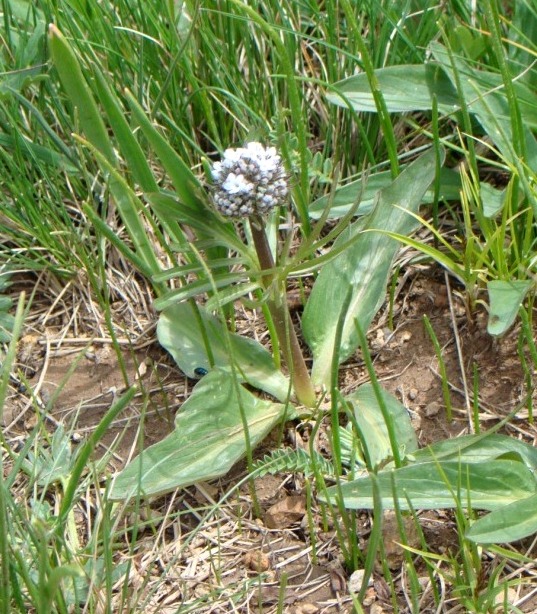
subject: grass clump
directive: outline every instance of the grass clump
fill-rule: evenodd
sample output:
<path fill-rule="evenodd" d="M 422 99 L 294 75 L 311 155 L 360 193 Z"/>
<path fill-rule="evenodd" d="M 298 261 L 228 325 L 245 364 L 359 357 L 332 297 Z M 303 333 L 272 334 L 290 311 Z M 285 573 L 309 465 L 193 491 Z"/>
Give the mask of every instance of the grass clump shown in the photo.
<path fill-rule="evenodd" d="M 30 287 L 32 300 L 12 319 L 0 297 L 2 357 L 3 477 L 0 487 L 1 611 L 139 611 L 169 606 L 184 611 L 247 610 L 255 593 L 260 609 L 279 611 L 306 591 L 287 581 L 285 556 L 326 570 L 332 558 L 343 581 L 338 594 L 316 598 L 361 610 L 372 602 L 367 577 L 383 576 L 390 596 L 373 596 L 400 612 L 445 611 L 449 601 L 468 612 L 521 611 L 530 588 L 529 550 L 480 544 L 506 544 L 534 533 L 535 459 L 531 447 L 508 434 L 530 435 L 535 354 L 533 340 L 535 169 L 534 43 L 527 34 L 536 12 L 522 0 L 509 9 L 489 0 L 479 15 L 457 1 L 430 8 L 410 1 L 368 3 L 358 10 L 350 2 L 132 2 L 6 2 L 2 6 L 5 51 L 2 58 L 0 162 L 4 171 L 0 210 L 0 251 L 11 286 L 0 285 L 2 296 Z M 266 196 L 266 186 L 239 166 L 218 178 L 217 160 L 254 142 L 275 150 L 286 194 L 251 221 L 230 219 L 214 209 L 216 188 L 227 190 L 223 202 L 242 203 L 251 183 Z M 388 350 L 403 353 L 405 326 L 418 334 L 412 320 L 425 321 L 430 366 L 453 439 L 424 431 L 429 409 L 424 371 L 393 386 L 382 361 Z M 519 368 L 525 398 L 490 399 L 484 355 L 512 348 L 497 381 Z M 386 508 L 394 508 L 402 558 L 394 564 L 386 540 Z M 91 399 L 71 391 L 77 377 L 89 387 L 91 372 L 102 382 Z M 457 539 L 440 544 L 432 538 L 429 522 L 449 527 Z M 277 436 L 272 455 L 255 461 L 255 447 L 271 433 Z M 428 312 L 416 291 L 424 275 L 433 288 Z M 262 498 L 271 473 L 282 477 L 284 490 Z M 345 580 L 359 568 L 367 579 L 350 595 Z M 271 507 L 279 503 L 299 523 L 288 527 Z M 244 555 L 253 548 L 274 553 L 265 564 Z M 280 451 L 291 420 L 294 450 Z M 440 264 L 454 288 L 434 278 Z M 444 294 L 449 302 L 447 330 L 440 307 Z M 246 457 L 246 472 L 226 477 Z M 406 409 L 422 420 L 417 430 Z M 390 279 L 389 313 L 383 310 Z M 61 363 L 62 351 L 78 359 Z M 57 360 L 63 375 L 51 376 Z"/>

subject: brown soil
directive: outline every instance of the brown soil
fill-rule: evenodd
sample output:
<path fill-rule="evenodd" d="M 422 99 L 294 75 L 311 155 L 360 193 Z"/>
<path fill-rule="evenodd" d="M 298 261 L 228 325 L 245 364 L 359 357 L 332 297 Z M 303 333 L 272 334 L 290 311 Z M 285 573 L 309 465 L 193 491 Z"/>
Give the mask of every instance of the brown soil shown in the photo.
<path fill-rule="evenodd" d="M 147 513 L 155 518 L 153 529 L 139 534 L 131 585 L 134 596 L 151 595 L 145 612 L 176 612 L 178 607 L 197 612 L 276 612 L 280 603 L 286 613 L 353 612 L 347 586 L 352 570 L 345 568 L 333 520 L 316 513 L 309 519 L 305 512 L 306 483 L 297 475 L 266 476 L 255 481 L 261 514 L 255 515 L 250 491 L 245 486 L 200 526 L 204 513 L 194 511 L 214 504 L 245 472 L 239 467 L 215 485 L 199 485 L 151 502 Z M 470 313 L 462 294 L 447 285 L 443 273 L 435 269 L 410 268 L 393 306 L 394 331 L 389 328 L 389 307 L 381 313 L 369 337 L 377 375 L 384 386 L 401 400 L 411 414 L 421 445 L 472 431 L 473 377 L 479 380 L 479 419 L 482 430 L 491 427 L 519 405 L 519 411 L 504 430 L 534 442 L 537 429 L 527 421 L 525 374 L 517 351 L 519 332 L 515 327 L 500 339 L 493 339 L 486 333 L 486 314 L 478 310 Z M 51 429 L 61 421 L 72 431 L 74 443 L 85 439 L 129 382 L 141 381 L 141 392 L 102 440 L 98 456 L 114 447 L 110 469 L 119 470 L 142 439 L 145 446 L 160 440 L 173 429 L 173 417 L 195 383 L 182 376 L 151 333 L 140 335 L 132 345 L 123 343 L 123 371 L 110 341 L 64 335 L 52 326 L 44 334 L 29 331 L 20 341 L 18 367 L 26 376 L 42 407 L 48 406 L 44 419 Z M 4 432 L 9 441 L 23 440 L 39 419 L 25 386 L 14 385 L 4 415 Z M 456 552 L 459 544 L 452 515 L 441 511 L 422 514 L 421 523 L 431 553 Z M 385 543 L 401 611 L 405 611 L 406 576 L 401 551 L 391 545 L 390 521 L 386 518 Z M 378 570 L 364 602 L 365 610 L 372 613 L 392 612 L 391 590 Z M 422 320 L 427 315 L 442 348 L 442 355 L 450 386 L 453 420 L 448 422 L 436 352 Z M 359 355 L 342 367 L 341 390 L 347 394 L 369 378 Z M 369 513 L 357 515 L 357 540 L 365 553 L 371 525 Z M 430 591 L 420 607 L 422 612 L 436 612 Z M 531 591 L 532 579 L 522 573 L 523 587 L 519 596 Z M 288 435 L 295 440 L 308 435 L 290 424 Z M 519 607 L 522 612 L 536 612 L 536 602 L 530 600 Z M 196 599 L 206 599 L 194 611 L 187 608 Z M 453 604 L 440 612 L 464 612 Z M 238 602 L 232 596 L 249 583 Z M 188 537 L 194 529 L 198 532 L 189 544 Z M 261 453 L 272 447 L 268 441 Z"/>

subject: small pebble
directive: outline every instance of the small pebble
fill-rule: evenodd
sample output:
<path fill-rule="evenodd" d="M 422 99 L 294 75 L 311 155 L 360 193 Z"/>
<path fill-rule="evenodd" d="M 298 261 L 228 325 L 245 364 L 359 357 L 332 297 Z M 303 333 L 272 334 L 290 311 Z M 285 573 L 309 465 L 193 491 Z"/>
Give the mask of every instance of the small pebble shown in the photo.
<path fill-rule="evenodd" d="M 400 335 L 400 338 L 401 342 L 408 342 L 412 337 L 412 333 L 409 331 L 402 331 Z"/>
<path fill-rule="evenodd" d="M 426 417 L 432 417 L 436 416 L 439 412 L 441 408 L 441 404 L 437 401 L 434 401 L 430 403 L 425 407 L 425 413 Z"/>
<path fill-rule="evenodd" d="M 361 569 L 356 569 L 351 575 L 348 582 L 348 588 L 350 593 L 357 593 L 361 590 L 365 574 L 365 570 Z M 371 586 L 373 582 L 372 578 L 370 577 L 368 582 L 368 586 Z"/>

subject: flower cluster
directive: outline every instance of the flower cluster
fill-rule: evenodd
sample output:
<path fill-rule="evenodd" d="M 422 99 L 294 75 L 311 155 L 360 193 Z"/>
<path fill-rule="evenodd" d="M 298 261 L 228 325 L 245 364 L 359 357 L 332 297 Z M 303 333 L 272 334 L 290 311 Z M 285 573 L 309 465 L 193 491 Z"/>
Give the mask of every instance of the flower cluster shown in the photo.
<path fill-rule="evenodd" d="M 214 164 L 212 168 L 212 175 L 214 183 L 214 203 L 221 214 L 227 217 L 243 217 L 267 213 L 273 208 L 284 203 L 288 193 L 288 184 L 281 158 L 274 147 L 266 148 L 258 142 L 250 142 L 244 148 L 227 149 L 221 161 Z"/>

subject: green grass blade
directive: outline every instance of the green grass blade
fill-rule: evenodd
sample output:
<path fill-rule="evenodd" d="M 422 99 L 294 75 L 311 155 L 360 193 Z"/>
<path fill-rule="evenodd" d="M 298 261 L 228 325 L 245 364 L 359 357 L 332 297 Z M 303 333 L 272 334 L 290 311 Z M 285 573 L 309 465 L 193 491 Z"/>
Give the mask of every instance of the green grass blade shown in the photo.
<path fill-rule="evenodd" d="M 101 71 L 95 68 L 94 77 L 94 84 L 100 101 L 108 117 L 109 123 L 117 139 L 120 150 L 126 161 L 135 182 L 146 192 L 156 192 L 159 188 L 147 161 L 147 155 L 143 151 L 126 120 L 117 98 L 111 91 L 106 80 Z"/>
<path fill-rule="evenodd" d="M 0 612 L 7 614 L 11 612 L 10 600 L 11 590 L 11 583 L 10 574 L 11 566 L 9 550 L 9 537 L 10 525 L 8 521 L 8 503 L 9 491 L 4 480 L 3 461 L 3 452 L 0 456 L 0 573 Z M 0 420 L 2 416 L 10 378 L 11 369 L 16 357 L 18 340 L 22 330 L 24 315 L 24 294 L 21 294 L 17 307 L 14 323 L 12 337 L 6 354 L 1 364 L 0 375 Z M 0 435 L 0 440 L 3 440 L 3 435 Z"/>
<path fill-rule="evenodd" d="M 115 163 L 116 158 L 114 150 L 100 112 L 97 106 L 87 82 L 82 73 L 80 65 L 72 49 L 67 40 L 54 24 L 50 24 L 48 34 L 51 56 L 61 82 L 69 98 L 77 110 L 79 122 L 87 138 L 106 158 L 111 163 Z"/>
<path fill-rule="evenodd" d="M 79 137 L 75 138 L 89 149 L 110 176 L 109 188 L 116 201 L 117 208 L 135 246 L 137 255 L 143 260 L 145 267 L 153 273 L 161 272 L 161 267 L 155 255 L 153 247 L 141 220 L 141 215 L 144 210 L 143 205 L 125 179 L 91 143 Z"/>
<path fill-rule="evenodd" d="M 137 102 L 131 92 L 126 92 L 127 101 L 136 121 L 167 172 L 179 197 L 183 202 L 199 212 L 202 213 L 204 209 L 203 203 L 197 195 L 200 185 L 196 177 L 192 171 L 159 132 L 158 132 Z"/>

